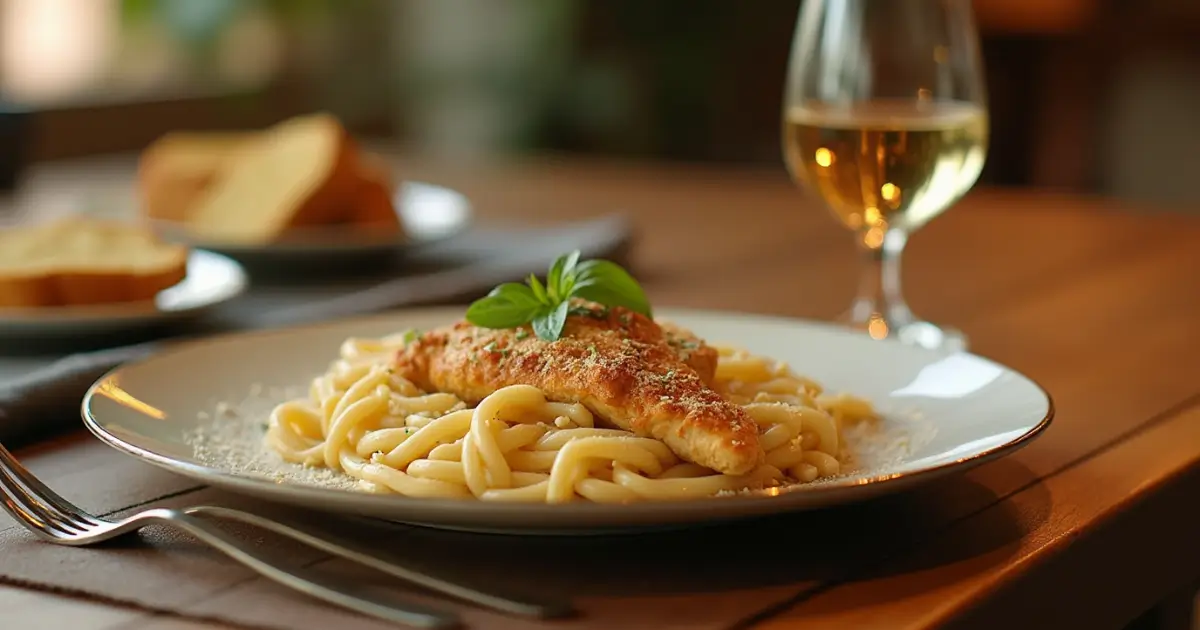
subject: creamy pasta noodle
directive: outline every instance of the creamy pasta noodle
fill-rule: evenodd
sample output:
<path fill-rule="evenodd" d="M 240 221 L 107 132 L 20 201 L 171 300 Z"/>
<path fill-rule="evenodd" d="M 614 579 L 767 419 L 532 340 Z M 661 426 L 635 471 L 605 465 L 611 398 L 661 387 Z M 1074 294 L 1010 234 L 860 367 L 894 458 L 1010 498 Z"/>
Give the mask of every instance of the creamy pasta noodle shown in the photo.
<path fill-rule="evenodd" d="M 678 500 L 805 483 L 839 474 L 848 454 L 841 435 L 843 423 L 875 419 L 877 413 L 867 401 L 845 393 L 827 394 L 819 383 L 794 373 L 786 364 L 736 348 L 717 346 L 719 356 L 713 388 L 730 402 L 741 406 L 757 423 L 766 462 L 746 475 L 727 475 L 681 460 L 663 442 L 624 430 L 599 427 L 592 413 L 583 405 L 548 401 L 541 389 L 525 385 L 503 386 L 472 408 L 453 394 L 423 391 L 389 369 L 390 359 L 405 346 L 405 335 L 346 340 L 328 371 L 312 380 L 307 397 L 278 404 L 270 416 L 265 442 L 288 462 L 343 471 L 367 491 L 421 497 L 560 503 L 575 500 L 615 503 L 651 500 Z"/>

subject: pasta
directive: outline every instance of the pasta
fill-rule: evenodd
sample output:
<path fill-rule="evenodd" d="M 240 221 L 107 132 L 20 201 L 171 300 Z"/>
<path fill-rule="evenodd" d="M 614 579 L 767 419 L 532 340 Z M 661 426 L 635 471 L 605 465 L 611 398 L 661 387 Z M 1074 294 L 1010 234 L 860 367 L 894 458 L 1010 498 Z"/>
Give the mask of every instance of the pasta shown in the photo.
<path fill-rule="evenodd" d="M 827 394 L 817 382 L 794 373 L 787 365 L 733 347 L 720 347 L 714 390 L 741 407 L 758 423 L 766 462 L 745 476 L 725 475 L 679 459 L 664 443 L 623 430 L 599 427 L 586 406 L 549 401 L 535 386 L 515 385 L 498 389 L 473 408 L 449 393 L 425 392 L 391 372 L 388 360 L 405 345 L 404 334 L 374 339 L 347 338 L 329 369 L 311 382 L 308 397 L 279 403 L 271 413 L 264 443 L 291 463 L 339 470 L 354 478 L 365 491 L 417 497 L 560 503 L 578 500 L 608 503 L 695 498 L 802 483 L 838 475 L 847 456 L 841 435 L 842 424 L 875 418 L 875 412 L 866 400 L 845 394 Z"/>

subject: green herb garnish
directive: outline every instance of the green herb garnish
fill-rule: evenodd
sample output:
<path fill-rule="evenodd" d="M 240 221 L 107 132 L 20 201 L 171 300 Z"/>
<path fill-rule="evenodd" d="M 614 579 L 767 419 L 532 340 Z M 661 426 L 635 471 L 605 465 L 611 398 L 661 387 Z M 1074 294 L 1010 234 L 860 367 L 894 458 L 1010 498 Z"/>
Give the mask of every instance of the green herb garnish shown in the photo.
<path fill-rule="evenodd" d="M 699 344 L 695 341 L 686 339 L 672 339 L 668 341 L 669 345 L 686 350 L 694 350 L 699 348 Z"/>
<path fill-rule="evenodd" d="M 421 334 L 419 330 L 412 328 L 410 328 L 403 333 L 402 340 L 405 346 L 412 344 Z"/>
<path fill-rule="evenodd" d="M 574 306 L 569 309 L 568 314 L 571 315 L 601 320 L 607 319 L 609 315 L 609 311 L 608 307 L 604 306 L 600 308 L 593 308 L 586 306 Z"/>
<path fill-rule="evenodd" d="M 572 297 L 596 302 L 606 307 L 620 306 L 648 317 L 652 316 L 651 308 L 642 288 L 625 269 L 614 263 L 604 260 L 578 261 L 581 253 L 577 250 L 556 259 L 550 268 L 544 284 L 533 274 L 523 283 L 505 283 L 498 286 L 485 297 L 473 302 L 467 310 L 466 319 L 474 325 L 494 329 L 514 328 L 531 323 L 535 335 L 546 341 L 555 341 L 560 337 L 569 311 Z"/>
<path fill-rule="evenodd" d="M 492 341 L 484 346 L 483 350 L 489 353 L 499 354 L 503 357 L 508 355 L 511 349 L 507 348 L 503 348 L 499 347 L 496 341 Z"/>

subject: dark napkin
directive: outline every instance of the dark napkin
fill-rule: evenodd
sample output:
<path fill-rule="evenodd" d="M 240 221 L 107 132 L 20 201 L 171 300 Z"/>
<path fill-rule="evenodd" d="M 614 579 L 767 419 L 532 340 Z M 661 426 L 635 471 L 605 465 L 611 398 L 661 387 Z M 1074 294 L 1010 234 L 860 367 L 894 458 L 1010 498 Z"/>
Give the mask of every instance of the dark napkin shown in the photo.
<path fill-rule="evenodd" d="M 68 355 L 37 364 L 26 359 L 11 358 L 6 372 L 18 371 L 18 375 L 0 383 L 0 441 L 12 447 L 78 426 L 80 400 L 89 386 L 110 370 L 127 361 L 139 359 L 163 349 L 182 338 L 235 330 L 298 325 L 341 317 L 379 312 L 402 306 L 464 302 L 484 294 L 499 283 L 521 279 L 532 273 L 544 274 L 550 261 L 563 252 L 579 249 L 585 258 L 623 259 L 631 235 L 627 221 L 620 217 L 603 218 L 538 229 L 480 230 L 446 242 L 414 255 L 408 264 L 430 268 L 428 272 L 390 279 L 366 287 L 331 284 L 314 284 L 259 289 L 221 309 L 187 335 Z M 7 361 L 0 355 L 0 368 Z"/>

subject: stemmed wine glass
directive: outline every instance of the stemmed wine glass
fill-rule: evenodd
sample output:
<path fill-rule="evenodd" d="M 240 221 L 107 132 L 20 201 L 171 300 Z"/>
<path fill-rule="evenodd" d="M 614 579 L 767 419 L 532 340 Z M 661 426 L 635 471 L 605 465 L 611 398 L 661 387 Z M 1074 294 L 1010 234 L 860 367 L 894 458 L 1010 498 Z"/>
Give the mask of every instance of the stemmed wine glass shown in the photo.
<path fill-rule="evenodd" d="M 878 339 L 895 339 L 926 347 L 953 351 L 966 349 L 965 335 L 915 318 L 905 303 L 900 286 L 900 256 L 911 233 L 953 205 L 974 185 L 984 165 L 988 139 L 988 120 L 982 63 L 970 0 L 805 0 L 797 20 L 786 83 L 783 116 L 783 143 L 786 163 L 794 179 L 819 198 L 854 235 L 868 263 L 858 296 L 848 314 L 849 323 Z"/>

